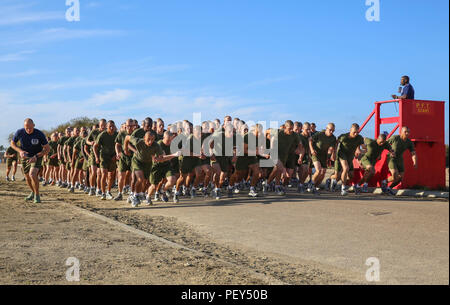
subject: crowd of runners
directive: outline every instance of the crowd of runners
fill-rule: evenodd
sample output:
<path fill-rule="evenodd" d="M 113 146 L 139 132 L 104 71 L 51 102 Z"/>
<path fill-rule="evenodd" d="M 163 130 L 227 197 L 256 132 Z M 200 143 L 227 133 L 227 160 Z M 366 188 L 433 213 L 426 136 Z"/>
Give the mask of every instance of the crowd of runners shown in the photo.
<path fill-rule="evenodd" d="M 404 174 L 403 153 L 409 148 L 414 166 L 417 162 L 413 144 L 409 138 L 409 128 L 404 126 L 399 134 L 388 139 L 384 133 L 376 139 L 364 138 L 359 133 L 359 124 L 352 124 L 348 133 L 335 137 L 335 124 L 329 123 L 323 131 L 316 131 L 315 123 L 286 121 L 281 127 L 265 129 L 259 124 L 249 124 L 239 119 L 226 116 L 222 122 L 218 119 L 195 125 L 186 120 L 167 125 L 159 118 L 154 121 L 149 117 L 140 122 L 130 118 L 118 127 L 113 120 L 100 119 L 98 124 L 90 127 L 68 127 L 64 133 L 55 132 L 47 136 L 34 127 L 34 122 L 30 119 L 24 120 L 24 127 L 16 132 L 5 155 L 7 159 L 7 181 L 13 167 L 13 182 L 16 163 L 21 164 L 27 183 L 32 191 L 26 200 L 40 203 L 39 185 L 60 187 L 72 193 L 78 192 L 104 200 L 127 201 L 134 207 L 142 203 L 152 205 L 154 201 L 179 202 L 181 196 L 196 197 L 212 197 L 217 200 L 247 191 L 249 196 L 256 197 L 272 192 L 282 196 L 286 194 L 286 186 L 294 187 L 300 193 L 308 192 L 315 193 L 319 192 L 328 167 L 334 166 L 334 174 L 325 181 L 325 189 L 332 192 L 339 191 L 342 196 L 347 195 L 352 179 L 354 158 L 358 160 L 364 172 L 362 179 L 353 185 L 355 194 L 368 191 L 368 183 L 375 173 L 374 166 L 384 150 L 389 150 L 388 164 L 391 176 L 381 184 L 384 193 L 393 194 L 392 188 L 400 183 Z M 113 196 L 112 189 L 118 192 Z"/>

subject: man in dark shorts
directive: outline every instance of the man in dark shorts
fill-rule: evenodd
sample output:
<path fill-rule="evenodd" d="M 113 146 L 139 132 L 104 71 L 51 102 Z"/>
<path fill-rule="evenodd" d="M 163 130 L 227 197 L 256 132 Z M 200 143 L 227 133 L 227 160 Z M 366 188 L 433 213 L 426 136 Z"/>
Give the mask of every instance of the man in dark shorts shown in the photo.
<path fill-rule="evenodd" d="M 115 150 L 115 140 L 118 134 L 116 128 L 114 121 L 111 120 L 107 122 L 106 130 L 99 134 L 93 147 L 95 156 L 96 163 L 99 164 L 101 171 L 101 189 L 102 193 L 101 198 L 103 200 L 109 199 L 108 200 L 114 199 L 111 193 L 111 190 L 115 180 L 116 162 L 117 160 Z M 108 189 L 106 192 L 106 183 Z"/>
<path fill-rule="evenodd" d="M 185 131 L 180 136 L 185 139 L 182 143 L 182 156 L 179 157 L 180 163 L 180 175 L 178 179 L 177 178 L 175 193 L 173 199 L 176 204 L 180 195 L 180 188 L 184 185 L 188 191 L 190 185 L 194 182 L 194 173 L 195 168 L 199 165 L 199 158 L 201 151 L 201 126 L 196 126 L 194 131 L 193 125 L 189 122 L 185 122 L 183 127 Z M 190 191 L 191 198 L 194 198 L 196 191 L 194 186 Z"/>
<path fill-rule="evenodd" d="M 160 161 L 157 157 L 163 154 L 161 147 L 155 142 L 155 133 L 149 130 L 145 133 L 143 139 L 132 135 L 127 135 L 125 138 L 124 145 L 128 151 L 128 143 L 130 143 L 136 150 L 132 158 L 132 169 L 137 178 L 136 185 L 136 189 L 144 189 L 147 181 L 149 179 L 153 163 L 153 161 Z M 135 207 L 141 203 L 138 193 L 134 192 L 132 199 L 132 206 Z M 145 202 L 149 205 L 152 204 L 151 199 L 147 197 Z"/>
<path fill-rule="evenodd" d="M 261 170 L 259 166 L 259 160 L 257 156 L 259 152 L 263 148 L 260 148 L 259 142 L 264 142 L 265 145 L 262 125 L 258 124 L 252 127 L 251 131 L 244 134 L 243 139 L 243 144 L 241 148 L 240 145 L 236 145 L 237 152 L 236 163 L 236 169 L 233 175 L 230 180 L 230 184 L 233 185 L 233 183 L 240 181 L 248 176 L 248 175 L 251 170 L 250 190 L 248 195 L 252 197 L 257 197 L 258 195 L 256 188 L 259 178 L 261 174 Z"/>
<path fill-rule="evenodd" d="M 114 199 L 115 201 L 119 201 L 123 199 L 123 195 L 122 195 L 126 182 L 129 181 L 131 174 L 131 167 L 132 151 L 129 156 L 124 153 L 123 148 L 125 137 L 132 134 L 135 128 L 134 120 L 128 119 L 125 124 L 125 130 L 120 132 L 117 136 L 115 140 L 115 146 L 116 154 L 119 158 L 119 162 L 118 167 L 119 167 L 118 176 L 118 195 Z"/>
<path fill-rule="evenodd" d="M 224 120 L 224 126 L 213 133 L 212 138 L 210 144 L 210 148 L 211 166 L 214 173 L 214 185 L 215 187 L 212 193 L 216 200 L 220 200 L 221 196 L 220 191 L 226 178 L 228 177 L 229 168 L 231 165 L 231 159 L 234 155 L 233 148 L 234 150 L 234 142 L 233 127 L 231 123 L 231 116 L 226 116 Z M 232 189 L 228 191 L 228 195 L 232 197 Z"/>
<path fill-rule="evenodd" d="M 330 149 L 332 151 L 331 155 L 331 159 L 334 160 L 335 158 L 335 147 L 337 142 L 336 138 L 333 134 L 335 130 L 335 123 L 328 123 L 325 131 L 316 133 L 310 138 L 309 143 L 310 150 L 311 154 L 311 158 L 315 169 L 315 172 L 308 188 L 312 189 L 315 194 L 316 192 L 316 188 L 320 185 L 324 178 L 326 173 L 327 165 L 328 153 Z"/>
<path fill-rule="evenodd" d="M 50 148 L 45 135 L 40 130 L 35 129 L 35 125 L 32 119 L 28 118 L 24 121 L 24 128 L 17 130 L 11 141 L 11 147 L 17 151 L 22 161 L 22 165 L 27 183 L 32 192 L 26 199 L 28 202 L 34 199 L 34 203 L 40 203 L 39 186 L 38 174 L 39 170 L 42 166 L 42 162 L 43 156 L 49 152 Z M 19 140 L 21 144 L 19 148 L 17 145 Z"/>
<path fill-rule="evenodd" d="M 75 186 L 73 182 L 75 170 L 74 166 L 75 162 L 73 154 L 73 149 L 75 145 L 75 143 L 78 139 L 79 137 L 80 129 L 76 127 L 75 127 L 72 132 L 71 136 L 64 144 L 63 148 L 66 158 L 65 156 L 66 164 L 66 168 L 68 172 L 68 178 L 69 184 L 68 191 L 73 193 L 74 192 L 74 188 Z"/>
<path fill-rule="evenodd" d="M 95 196 L 93 195 L 101 196 L 101 191 L 100 187 L 101 183 L 101 171 L 99 168 L 99 164 L 96 163 L 94 151 L 93 147 L 98 136 L 102 132 L 106 130 L 106 123 L 107 123 L 105 119 L 101 119 L 98 124 L 99 125 L 94 127 L 88 135 L 86 142 L 87 145 L 90 146 L 90 153 L 88 161 L 90 169 L 90 173 L 89 177 L 90 181 L 90 189 L 89 196 Z"/>
<path fill-rule="evenodd" d="M 288 159 L 290 153 L 299 153 L 296 150 L 300 140 L 299 139 L 298 134 L 293 133 L 293 123 L 291 120 L 287 120 L 283 126 L 285 128 L 280 128 L 277 132 L 277 136 L 273 137 L 271 145 L 277 145 L 278 149 L 278 159 L 268 179 L 269 184 L 275 179 L 275 191 L 278 195 L 285 196 L 285 191 L 284 186 L 280 185 L 280 180 L 283 175 L 287 176 L 288 174 L 286 168 Z M 283 184 L 287 183 L 285 180 Z M 275 146 L 271 146 L 272 148 Z"/>
<path fill-rule="evenodd" d="M 359 184 L 362 185 L 362 191 L 366 193 L 368 192 L 368 183 L 375 173 L 375 164 L 379 159 L 382 153 L 385 149 L 390 152 L 391 156 L 395 155 L 392 149 L 390 144 L 386 140 L 386 134 L 380 134 L 378 138 L 375 140 L 368 138 L 364 138 L 364 142 L 366 147 L 366 152 L 360 161 L 361 168 L 365 169 L 364 170 L 364 174 Z"/>
<path fill-rule="evenodd" d="M 64 188 L 68 186 L 68 179 L 66 167 L 66 162 L 64 152 L 64 145 L 66 141 L 70 138 L 72 130 L 69 126 L 65 130 L 65 135 L 64 135 L 58 139 L 57 152 L 58 156 L 59 170 L 60 181 L 59 179 L 57 186 L 62 187 Z"/>
<path fill-rule="evenodd" d="M 387 181 L 392 183 L 388 186 L 386 186 L 386 181 L 383 181 L 382 186 L 384 192 L 393 195 L 392 189 L 399 184 L 402 180 L 404 176 L 405 170 L 404 165 L 403 154 L 407 149 L 410 151 L 414 168 L 417 168 L 417 158 L 413 142 L 409 139 L 410 131 L 408 127 L 404 126 L 401 130 L 401 134 L 393 136 L 387 141 L 391 146 L 394 153 L 394 157 L 390 156 L 388 159 L 388 165 L 391 175 Z"/>
<path fill-rule="evenodd" d="M 360 153 L 360 146 L 364 144 L 364 139 L 359 133 L 359 125 L 355 123 L 351 127 L 350 132 L 343 134 L 338 137 L 337 157 L 335 161 L 335 171 L 331 178 L 332 179 L 327 179 L 327 188 L 333 190 L 335 188 L 338 181 L 342 179 L 341 194 L 344 196 L 348 194 L 348 189 L 347 184 L 349 180 L 353 177 L 353 161 L 356 153 L 357 157 Z M 355 192 L 356 194 L 360 193 L 360 189 L 359 185 L 355 185 Z"/>
<path fill-rule="evenodd" d="M 168 202 L 168 191 L 175 185 L 176 181 L 176 174 L 173 168 L 174 162 L 178 162 L 178 158 L 179 154 L 178 152 L 171 154 L 170 150 L 170 146 L 171 142 L 176 136 L 176 134 L 173 134 L 168 131 L 165 131 L 162 139 L 156 143 L 161 147 L 162 154 L 162 158 L 158 162 L 154 162 L 151 170 L 149 180 L 151 185 L 148 191 L 147 198 L 151 201 L 153 193 L 157 194 L 165 181 L 165 183 L 162 195 L 162 202 Z M 158 199 L 160 197 L 155 196 L 155 202 L 157 197 Z"/>
<path fill-rule="evenodd" d="M 17 169 L 18 154 L 16 150 L 14 150 L 10 145 L 6 151 L 4 156 L 6 159 L 6 181 L 10 181 L 10 180 L 9 176 L 10 174 L 12 168 L 12 181 L 15 181 L 15 176 Z"/>
<path fill-rule="evenodd" d="M 300 135 L 300 142 L 303 149 L 300 153 L 298 162 L 299 166 L 299 178 L 298 191 L 302 194 L 305 190 L 305 182 L 311 171 L 311 161 L 309 145 L 310 133 L 310 126 L 311 126 L 309 122 L 305 122 L 302 127 L 302 131 Z"/>
<path fill-rule="evenodd" d="M 58 159 L 57 149 L 58 145 L 58 133 L 54 133 L 51 135 L 51 139 L 49 143 L 50 150 L 48 154 L 47 156 L 46 154 L 47 160 L 47 170 L 45 174 L 45 179 L 43 185 L 44 186 L 48 184 L 54 185 L 56 180 L 58 167 L 59 166 Z M 51 178 L 51 183 L 50 181 Z"/>

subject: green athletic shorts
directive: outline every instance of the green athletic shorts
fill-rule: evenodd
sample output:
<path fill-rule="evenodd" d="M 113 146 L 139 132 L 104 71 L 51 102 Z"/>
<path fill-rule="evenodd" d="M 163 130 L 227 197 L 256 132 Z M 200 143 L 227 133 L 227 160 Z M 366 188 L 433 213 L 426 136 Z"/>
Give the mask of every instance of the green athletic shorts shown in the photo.
<path fill-rule="evenodd" d="M 399 173 L 405 172 L 404 163 L 403 158 L 394 158 L 389 155 L 388 158 L 388 165 L 389 169 L 397 169 Z"/>
<path fill-rule="evenodd" d="M 59 166 L 59 162 L 57 158 L 49 158 L 47 162 L 48 167 L 49 166 L 53 166 L 55 167 Z"/>
<path fill-rule="evenodd" d="M 32 163 L 28 163 L 27 160 L 22 160 L 22 162 L 21 162 L 24 172 L 24 174 L 28 174 L 32 168 L 36 168 L 38 169 L 42 168 L 42 162 L 43 158 L 42 157 L 38 157 L 40 158 L 37 158 L 36 162 Z"/>
<path fill-rule="evenodd" d="M 147 179 L 150 175 L 152 167 L 152 162 L 149 162 L 145 163 L 138 160 L 133 156 L 131 163 L 131 167 L 132 171 L 142 171 L 144 175 L 145 178 Z"/>
<path fill-rule="evenodd" d="M 8 168 L 12 166 L 13 164 L 13 162 L 17 162 L 17 159 L 9 158 L 7 158 L 6 163 Z"/>
<path fill-rule="evenodd" d="M 115 158 L 112 157 L 108 158 L 100 157 L 100 164 L 99 164 L 101 169 L 106 169 L 109 171 L 107 172 L 112 172 L 116 170 L 117 166 Z"/>
<path fill-rule="evenodd" d="M 100 165 L 95 162 L 95 156 L 91 154 L 89 157 L 88 162 L 89 167 L 92 166 L 100 167 L 98 166 Z"/>
<path fill-rule="evenodd" d="M 298 165 L 298 163 L 299 155 L 293 154 L 289 154 L 286 164 L 286 168 L 291 169 L 295 169 Z"/>
<path fill-rule="evenodd" d="M 340 160 L 347 160 L 349 167 L 349 171 L 353 171 L 354 168 L 353 163 L 353 158 L 346 158 L 348 159 L 340 158 L 339 157 L 335 160 L 334 167 L 335 171 L 338 172 L 342 171 L 342 166 Z"/>
<path fill-rule="evenodd" d="M 183 157 L 180 161 L 180 170 L 182 174 L 188 174 L 194 171 L 195 167 L 196 167 L 200 164 L 199 160 L 200 159 L 196 157 L 184 156 Z"/>
<path fill-rule="evenodd" d="M 122 172 L 131 171 L 131 159 L 133 159 L 129 156 L 123 155 L 122 156 L 119 160 L 118 165 L 119 172 Z"/>
<path fill-rule="evenodd" d="M 311 156 L 312 162 L 317 162 L 317 161 L 321 163 L 322 168 L 327 168 L 327 155 L 325 154 L 326 155 L 321 155 L 317 154 L 316 156 Z"/>
<path fill-rule="evenodd" d="M 199 159 L 199 164 L 197 165 L 210 165 L 211 161 L 209 157 L 204 158 L 206 159 Z"/>
<path fill-rule="evenodd" d="M 365 169 L 369 166 L 370 166 L 374 167 L 376 162 L 373 162 L 373 163 L 365 156 L 363 156 L 360 161 L 361 166 Z"/>
<path fill-rule="evenodd" d="M 84 160 L 82 161 L 79 160 L 81 159 L 77 159 L 75 163 L 75 169 L 80 170 L 84 169 L 83 168 Z"/>
<path fill-rule="evenodd" d="M 162 167 L 153 167 L 150 173 L 149 180 L 151 184 L 156 185 L 165 178 L 167 178 L 175 175 L 175 174 L 171 168 L 170 166 L 166 166 Z"/>
<path fill-rule="evenodd" d="M 211 165 L 218 163 L 220 167 L 222 172 L 228 172 L 229 169 L 231 165 L 231 158 L 226 156 L 216 156 L 216 161 L 212 161 L 211 159 Z"/>
<path fill-rule="evenodd" d="M 256 164 L 259 162 L 258 158 L 255 156 L 239 156 L 241 157 L 237 157 L 237 159 L 235 167 L 237 171 L 247 171 L 251 165 Z"/>

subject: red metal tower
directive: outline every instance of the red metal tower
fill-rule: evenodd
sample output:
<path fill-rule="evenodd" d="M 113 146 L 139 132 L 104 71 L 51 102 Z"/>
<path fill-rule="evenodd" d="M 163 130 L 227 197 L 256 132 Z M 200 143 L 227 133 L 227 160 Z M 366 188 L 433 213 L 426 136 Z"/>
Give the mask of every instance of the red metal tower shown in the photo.
<path fill-rule="evenodd" d="M 396 123 L 394 129 L 389 133 L 388 138 L 392 136 L 396 130 L 400 131 L 402 127 L 406 126 L 410 128 L 410 139 L 414 144 L 417 156 L 417 170 L 413 167 L 410 153 L 407 150 L 404 154 L 405 170 L 405 175 L 402 182 L 395 188 L 412 188 L 420 186 L 432 189 L 445 188 L 445 123 L 444 110 L 445 102 L 439 101 L 413 100 L 401 99 L 375 102 L 375 108 L 362 125 L 360 131 L 363 129 L 373 116 L 375 116 L 375 139 L 380 135 L 380 125 Z M 380 186 L 380 182 L 385 179 L 390 175 L 387 164 L 387 151 L 384 151 L 380 159 L 375 166 L 376 173 L 370 182 L 370 186 Z M 381 106 L 387 103 L 399 103 L 399 116 L 395 117 L 381 118 L 380 113 Z M 362 172 L 356 159 L 354 160 L 355 170 L 355 180 L 362 176 Z"/>

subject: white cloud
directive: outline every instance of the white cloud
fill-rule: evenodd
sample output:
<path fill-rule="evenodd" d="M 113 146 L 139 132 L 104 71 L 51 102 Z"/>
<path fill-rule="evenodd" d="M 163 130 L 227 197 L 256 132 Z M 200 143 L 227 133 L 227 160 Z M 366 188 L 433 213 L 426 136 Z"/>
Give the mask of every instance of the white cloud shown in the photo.
<path fill-rule="evenodd" d="M 36 75 L 41 74 L 41 71 L 35 70 L 27 70 L 27 71 L 11 73 L 6 73 L 0 74 L 0 78 L 16 78 L 27 77 Z"/>
<path fill-rule="evenodd" d="M 118 78 L 108 78 L 106 79 L 75 79 L 70 81 L 60 82 L 51 82 L 33 85 L 22 89 L 41 90 L 59 90 L 79 88 L 93 87 L 110 86 L 114 86 L 134 84 L 146 84 L 159 81 L 159 79 L 155 78 L 132 78 L 128 79 Z"/>
<path fill-rule="evenodd" d="M 1 55 L 0 56 L 0 62 L 8 62 L 21 61 L 26 59 L 27 58 L 23 55 L 35 53 L 33 52 L 35 51 L 19 51 L 21 52 L 12 53 Z"/>
<path fill-rule="evenodd" d="M 92 104 L 98 106 L 114 103 L 126 101 L 128 99 L 132 96 L 132 92 L 130 90 L 120 89 L 117 89 L 103 93 L 94 94 L 91 98 L 87 100 L 86 104 Z"/>
<path fill-rule="evenodd" d="M 247 85 L 247 87 L 254 87 L 265 86 L 276 83 L 287 81 L 294 79 L 294 77 L 292 76 L 285 76 L 281 77 L 268 78 L 261 80 L 252 82 Z"/>
<path fill-rule="evenodd" d="M 46 43 L 56 41 L 60 41 L 74 39 L 81 39 L 97 37 L 111 36 L 115 36 L 124 34 L 124 31 L 116 30 L 90 29 L 83 30 L 79 30 L 63 28 L 51 28 L 43 30 L 36 33 L 30 33 L 28 38 L 12 40 L 9 41 L 8 44 L 29 44 L 33 43 L 38 44 Z"/>
<path fill-rule="evenodd" d="M 64 20 L 64 12 L 63 10 L 60 12 L 44 12 L 22 13 L 18 13 L 8 14 L 8 15 L 4 12 L 0 14 L 0 26 L 6 26 L 22 24 L 26 23 L 39 22 L 53 20 Z"/>

